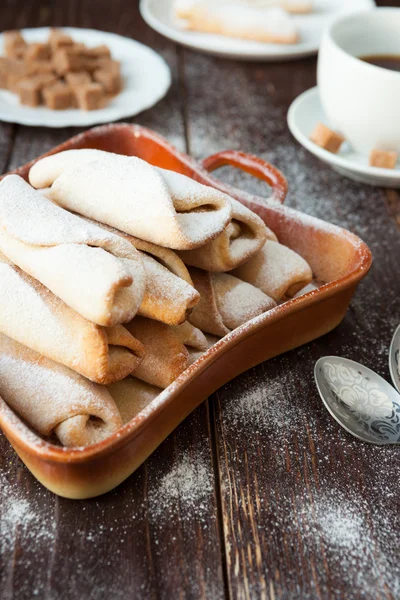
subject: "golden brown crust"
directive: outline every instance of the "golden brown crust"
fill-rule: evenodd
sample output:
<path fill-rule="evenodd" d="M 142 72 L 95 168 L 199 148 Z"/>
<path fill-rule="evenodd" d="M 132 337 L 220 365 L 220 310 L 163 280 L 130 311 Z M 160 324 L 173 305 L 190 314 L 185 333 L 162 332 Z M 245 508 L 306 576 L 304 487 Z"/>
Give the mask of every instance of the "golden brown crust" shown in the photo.
<path fill-rule="evenodd" d="M 132 376 L 130 376 L 120 381 L 110 385 L 107 388 L 114 400 L 120 412 L 123 423 L 130 421 L 145 408 L 161 393 L 162 389 L 158 387 L 149 384 Z"/>
<path fill-rule="evenodd" d="M 268 229 L 260 217 L 236 200 L 232 199 L 232 220 L 220 235 L 215 239 L 197 249 L 179 252 L 180 258 L 188 265 L 212 272 L 225 272 L 230 271 L 242 264 L 261 249 L 267 239 L 276 239 L 275 233 Z"/>
<path fill-rule="evenodd" d="M 193 310 L 188 319 L 190 323 L 204 332 L 210 333 L 219 337 L 223 337 L 230 331 L 224 324 L 218 309 L 213 287 L 211 281 L 211 276 L 208 272 L 195 268 L 191 268 L 190 273 L 196 288 L 200 294 L 200 302 Z"/>
<path fill-rule="evenodd" d="M 274 300 L 255 287 L 227 273 L 211 273 L 193 268 L 190 272 L 196 287 L 200 293 L 201 299 L 190 315 L 189 321 L 204 332 L 217 336 L 222 337 L 234 329 L 242 325 L 251 319 L 276 306 Z"/>
<path fill-rule="evenodd" d="M 174 326 L 183 323 L 191 310 L 199 302 L 199 295 L 194 286 L 188 270 L 184 263 L 174 251 L 140 239 L 104 224 L 97 225 L 127 240 L 138 250 L 142 258 L 147 280 L 146 288 L 138 314 L 142 316 Z M 89 222 L 96 223 L 89 219 L 84 219 Z"/>
<path fill-rule="evenodd" d="M 291 297 L 308 284 L 311 283 L 313 275 L 310 267 L 306 261 L 299 255 L 289 248 L 281 244 L 268 240 L 264 245 L 262 249 L 247 262 L 232 273 L 262 290 L 266 294 L 273 298 L 277 302 L 281 301 L 285 296 Z"/>
<path fill-rule="evenodd" d="M 48 290 L 39 282 L 24 272 L 0 254 L 0 273 L 2 284 L 0 288 L 0 331 L 37 352 L 74 370 L 92 381 L 104 384 L 127 376 L 140 361 L 144 351 L 142 345 L 121 325 L 105 329 L 85 319 Z"/>
<path fill-rule="evenodd" d="M 105 387 L 95 384 L 73 371 L 44 357 L 23 345 L 0 333 L 0 394 L 11 407 L 42 435 L 49 436 L 54 431 L 63 444 L 69 446 L 84 446 L 100 441 L 118 429 L 122 423 L 121 417 L 115 403 Z"/>
<path fill-rule="evenodd" d="M 145 349 L 145 355 L 143 360 L 133 373 L 134 376 L 148 383 L 156 386 L 162 388 L 168 387 L 188 366 L 188 351 L 178 337 L 171 327 L 159 322 L 141 317 L 136 317 L 127 327 L 130 333 L 142 343 Z"/>

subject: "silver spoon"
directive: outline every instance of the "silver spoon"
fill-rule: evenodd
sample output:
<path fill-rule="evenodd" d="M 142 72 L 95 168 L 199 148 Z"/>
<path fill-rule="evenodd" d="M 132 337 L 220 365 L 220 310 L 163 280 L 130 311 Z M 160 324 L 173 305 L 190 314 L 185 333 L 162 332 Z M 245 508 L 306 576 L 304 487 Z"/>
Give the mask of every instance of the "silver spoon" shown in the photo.
<path fill-rule="evenodd" d="M 396 330 L 394 334 L 390 345 L 389 354 L 389 368 L 391 377 L 394 385 L 398 392 L 400 392 L 400 377 L 398 368 L 399 364 L 400 348 L 400 324 Z"/>
<path fill-rule="evenodd" d="M 344 429 L 354 436 L 363 441 L 375 444 L 400 444 L 400 394 L 385 380 L 373 371 L 354 361 L 339 357 L 328 356 L 317 360 L 314 373 L 318 390 L 323 401 L 329 412 Z"/>

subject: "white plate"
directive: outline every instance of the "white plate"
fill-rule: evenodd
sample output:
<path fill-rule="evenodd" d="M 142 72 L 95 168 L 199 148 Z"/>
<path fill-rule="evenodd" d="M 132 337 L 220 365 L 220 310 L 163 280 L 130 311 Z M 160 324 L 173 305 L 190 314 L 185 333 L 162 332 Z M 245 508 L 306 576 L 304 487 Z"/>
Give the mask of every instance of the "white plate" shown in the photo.
<path fill-rule="evenodd" d="M 246 60 L 273 61 L 294 59 L 317 53 L 320 44 L 322 30 L 329 21 L 341 14 L 370 8 L 375 6 L 374 0 L 315 0 L 315 11 L 309 15 L 299 15 L 293 17 L 300 31 L 301 41 L 295 45 L 269 44 L 249 41 L 223 36 L 182 30 L 177 26 L 173 12 L 173 0 L 141 0 L 140 7 L 141 13 L 145 21 L 155 30 L 166 37 L 185 46 L 208 53 L 224 57 Z"/>
<path fill-rule="evenodd" d="M 113 121 L 132 116 L 152 106 L 162 99 L 169 89 L 171 82 L 171 76 L 169 68 L 163 59 L 151 49 L 137 42 L 118 35 L 95 30 L 75 28 L 62 28 L 65 32 L 73 37 L 74 41 L 82 42 L 89 46 L 94 46 L 104 44 L 110 48 L 113 58 L 120 61 L 123 80 L 123 90 L 103 109 L 91 111 L 82 111 L 75 109 L 56 111 L 42 107 L 32 108 L 20 105 L 17 96 L 8 91 L 0 90 L 0 120 L 24 125 L 53 127 L 86 126 Z M 22 29 L 22 33 L 27 42 L 45 41 L 49 33 L 49 28 Z M 0 33 L 0 55 L 4 55 L 3 46 L 3 35 Z"/>
<path fill-rule="evenodd" d="M 301 94 L 292 104 L 288 113 L 288 124 L 291 132 L 300 144 L 339 173 L 356 181 L 375 186 L 395 188 L 400 188 L 400 164 L 394 170 L 370 167 L 368 163 L 368 157 L 355 152 L 345 143 L 338 154 L 334 154 L 323 149 L 309 139 L 311 134 L 317 123 L 321 122 L 329 126 L 329 122 L 321 105 L 318 88 L 316 87 Z"/>

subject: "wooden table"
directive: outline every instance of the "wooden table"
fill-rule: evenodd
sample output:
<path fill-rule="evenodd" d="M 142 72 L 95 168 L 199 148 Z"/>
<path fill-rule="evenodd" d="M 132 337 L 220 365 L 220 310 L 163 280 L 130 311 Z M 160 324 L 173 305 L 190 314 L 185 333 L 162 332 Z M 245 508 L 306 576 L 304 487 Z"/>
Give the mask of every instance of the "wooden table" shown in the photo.
<path fill-rule="evenodd" d="M 258 154 L 282 169 L 290 184 L 288 205 L 345 227 L 362 237 L 371 247 L 375 260 L 371 273 L 360 288 L 343 323 L 334 332 L 302 348 L 265 363 L 234 380 L 209 399 L 169 437 L 146 463 L 117 490 L 93 501 L 76 502 L 58 498 L 43 488 L 19 461 L 2 434 L 0 438 L 0 596 L 2 600 L 39 598 L 48 600 L 205 599 L 393 599 L 400 598 L 400 458 L 399 449 L 364 446 L 340 429 L 322 406 L 313 381 L 313 364 L 321 355 L 338 354 L 360 361 L 388 378 L 387 356 L 391 335 L 400 321 L 400 205 L 398 193 L 359 185 L 337 175 L 295 143 L 286 126 L 286 113 L 294 97 L 315 84 L 315 58 L 284 64 L 237 63 L 189 52 L 161 38 L 142 22 L 135 0 L 3 0 L 0 15 L 0 29 L 50 25 L 91 27 L 120 33 L 144 42 L 163 54 L 173 72 L 173 84 L 170 93 L 158 106 L 135 118 L 135 122 L 154 128 L 181 149 L 199 158 L 230 147 Z M 0 172 L 14 168 L 73 135 L 77 130 L 54 130 L 2 124 L 0 128 Z M 221 170 L 220 175 L 235 184 L 265 195 L 265 189 L 239 174 Z"/>

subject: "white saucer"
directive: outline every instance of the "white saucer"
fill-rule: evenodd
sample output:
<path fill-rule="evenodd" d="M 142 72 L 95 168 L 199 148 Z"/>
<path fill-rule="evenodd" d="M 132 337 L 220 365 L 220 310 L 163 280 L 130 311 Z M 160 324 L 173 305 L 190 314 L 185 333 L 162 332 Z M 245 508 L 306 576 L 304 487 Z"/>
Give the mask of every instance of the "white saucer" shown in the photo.
<path fill-rule="evenodd" d="M 309 139 L 311 134 L 318 122 L 322 122 L 329 126 L 328 121 L 321 106 L 318 88 L 316 87 L 301 94 L 292 104 L 288 113 L 288 124 L 291 132 L 299 143 L 312 153 L 339 173 L 356 181 L 375 186 L 394 188 L 400 188 L 400 164 L 394 169 L 383 169 L 369 166 L 367 157 L 353 151 L 347 144 L 343 144 L 342 148 L 338 154 L 334 154 L 323 149 Z"/>
<path fill-rule="evenodd" d="M 53 127 L 88 126 L 100 123 L 106 123 L 135 115 L 152 106 L 162 99 L 169 89 L 171 82 L 171 76 L 169 68 L 163 59 L 158 54 L 148 47 L 130 39 L 114 34 L 95 30 L 75 28 L 63 28 L 74 40 L 92 46 L 104 44 L 108 46 L 112 53 L 112 57 L 121 62 L 121 66 L 123 81 L 123 90 L 103 109 L 91 111 L 82 111 L 75 109 L 56 111 L 42 106 L 35 108 L 20 105 L 16 95 L 4 90 L 0 90 L 0 120 L 24 125 Z M 22 34 L 28 42 L 45 41 L 49 33 L 49 27 L 22 30 Z M 0 55 L 3 55 L 3 35 L 0 33 Z"/>
<path fill-rule="evenodd" d="M 315 11 L 309 15 L 299 15 L 293 17 L 300 31 L 301 41 L 295 45 L 270 44 L 248 41 L 224 36 L 188 31 L 179 28 L 176 23 L 173 12 L 173 0 L 141 0 L 140 6 L 141 14 L 146 22 L 159 33 L 179 44 L 204 52 L 224 57 L 240 60 L 276 61 L 283 60 L 291 60 L 314 54 L 318 51 L 321 39 L 322 30 L 331 20 L 342 14 L 371 8 L 375 6 L 374 0 L 315 0 Z"/>

